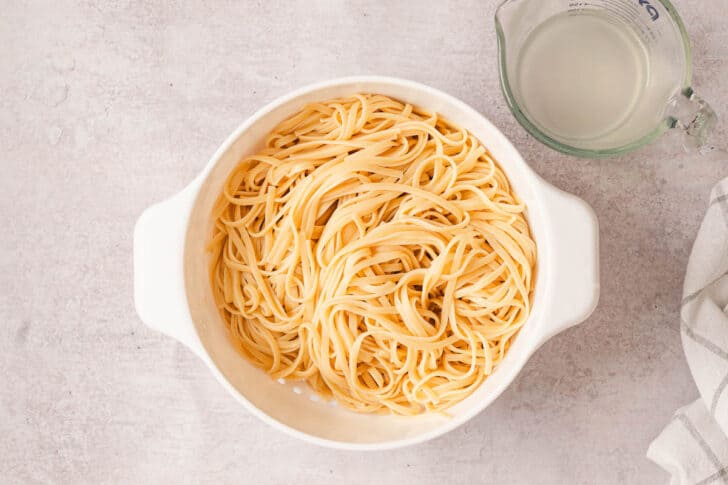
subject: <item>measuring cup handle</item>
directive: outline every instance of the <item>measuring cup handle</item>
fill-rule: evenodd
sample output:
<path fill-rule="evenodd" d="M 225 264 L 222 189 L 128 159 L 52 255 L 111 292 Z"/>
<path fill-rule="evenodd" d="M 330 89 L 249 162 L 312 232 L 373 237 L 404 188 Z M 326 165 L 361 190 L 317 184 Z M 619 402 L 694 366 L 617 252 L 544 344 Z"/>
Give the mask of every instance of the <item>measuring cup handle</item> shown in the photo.
<path fill-rule="evenodd" d="M 696 94 L 689 86 L 679 94 L 673 97 L 668 106 L 668 114 L 671 127 L 676 128 L 683 133 L 683 146 L 688 150 L 700 149 L 705 146 L 718 121 L 717 115 L 708 103 Z"/>

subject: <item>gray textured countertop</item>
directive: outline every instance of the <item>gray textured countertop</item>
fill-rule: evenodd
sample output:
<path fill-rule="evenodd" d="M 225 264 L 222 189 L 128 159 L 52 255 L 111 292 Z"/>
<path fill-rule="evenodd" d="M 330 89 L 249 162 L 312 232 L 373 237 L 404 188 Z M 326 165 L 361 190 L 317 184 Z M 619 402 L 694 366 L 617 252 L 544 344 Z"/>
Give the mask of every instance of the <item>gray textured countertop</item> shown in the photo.
<path fill-rule="evenodd" d="M 684 268 L 712 185 L 728 172 L 726 162 L 687 155 L 667 139 L 620 160 L 594 161 L 571 158 L 545 148 L 524 132 L 511 116 L 499 91 L 493 16 L 497 1 L 419 2 L 312 1 L 104 2 L 74 0 L 62 2 L 6 2 L 0 15 L 0 317 L 0 475 L 3 482 L 114 483 L 433 483 L 654 483 L 665 482 L 668 476 L 644 457 L 648 445 L 676 409 L 698 397 L 680 348 L 678 311 Z M 589 321 L 554 338 L 535 355 L 511 387 L 495 403 L 470 423 L 432 442 L 399 451 L 363 454 L 329 450 L 307 445 L 270 428 L 243 410 L 191 353 L 174 341 L 144 328 L 135 314 L 132 298 L 131 238 L 134 221 L 145 207 L 180 190 L 196 175 L 225 137 L 258 107 L 293 88 L 325 78 L 362 73 L 392 75 L 416 80 L 447 91 L 479 109 L 507 134 L 535 169 L 554 185 L 581 196 L 595 208 L 601 224 L 602 297 Z M 723 118 L 716 139 L 725 141 L 728 130 L 728 24 L 725 17 L 728 1 L 678 2 L 695 46 L 695 86 Z"/>

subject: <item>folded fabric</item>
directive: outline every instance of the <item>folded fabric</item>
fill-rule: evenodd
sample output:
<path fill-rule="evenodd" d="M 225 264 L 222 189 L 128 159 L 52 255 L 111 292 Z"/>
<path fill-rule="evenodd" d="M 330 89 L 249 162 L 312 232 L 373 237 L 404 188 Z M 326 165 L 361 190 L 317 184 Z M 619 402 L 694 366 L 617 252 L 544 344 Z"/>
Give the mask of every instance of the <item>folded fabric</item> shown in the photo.
<path fill-rule="evenodd" d="M 650 445 L 646 455 L 672 475 L 671 484 L 697 484 L 728 483 L 728 375 L 728 177 L 713 188 L 707 213 L 695 241 L 686 272 L 681 310 L 681 332 L 684 351 L 692 374 L 701 396 L 697 401 L 677 411 L 670 423 Z"/>

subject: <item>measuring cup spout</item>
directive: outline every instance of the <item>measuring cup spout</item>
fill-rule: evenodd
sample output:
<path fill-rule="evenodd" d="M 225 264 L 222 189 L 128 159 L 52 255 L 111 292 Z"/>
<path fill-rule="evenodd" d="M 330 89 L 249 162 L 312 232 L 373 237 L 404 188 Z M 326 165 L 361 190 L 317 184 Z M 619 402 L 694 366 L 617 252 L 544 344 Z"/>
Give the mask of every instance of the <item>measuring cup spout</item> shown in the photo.
<path fill-rule="evenodd" d="M 706 144 L 718 121 L 717 116 L 711 106 L 700 97 L 690 88 L 686 88 L 670 100 L 667 110 L 668 120 L 671 127 L 679 130 L 684 134 L 683 144 L 686 149 L 700 149 Z"/>

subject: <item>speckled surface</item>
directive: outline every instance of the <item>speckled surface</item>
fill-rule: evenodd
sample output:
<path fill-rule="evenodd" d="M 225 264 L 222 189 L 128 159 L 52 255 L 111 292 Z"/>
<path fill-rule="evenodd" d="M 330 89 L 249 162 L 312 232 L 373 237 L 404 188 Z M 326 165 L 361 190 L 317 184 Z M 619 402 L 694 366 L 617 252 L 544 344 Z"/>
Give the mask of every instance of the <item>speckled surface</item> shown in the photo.
<path fill-rule="evenodd" d="M 728 162 L 686 154 L 666 139 L 630 156 L 608 161 L 579 160 L 548 150 L 526 134 L 509 113 L 498 87 L 493 16 L 497 1 L 411 2 L 320 1 L 308 2 L 154 2 L 73 0 L 60 2 L 4 2 L 0 16 L 0 436 L 0 475 L 4 483 L 447 483 L 662 483 L 668 476 L 644 457 L 646 448 L 676 409 L 698 397 L 679 344 L 678 310 L 684 267 L 712 185 L 728 173 Z M 496 123 L 545 179 L 584 198 L 595 208 L 601 223 L 602 296 L 599 306 L 589 321 L 554 338 L 536 354 L 512 386 L 495 403 L 470 423 L 435 441 L 400 451 L 364 454 L 334 451 L 305 444 L 268 427 L 243 410 L 214 380 L 203 364 L 181 345 L 144 327 L 135 315 L 132 298 L 132 228 L 143 208 L 178 191 L 195 176 L 229 132 L 261 105 L 301 85 L 331 77 L 363 73 L 393 75 L 424 82 L 463 99 Z M 695 86 L 724 119 L 715 138 L 721 144 L 728 133 L 728 67 L 727 0 L 677 1 L 695 45 Z"/>

